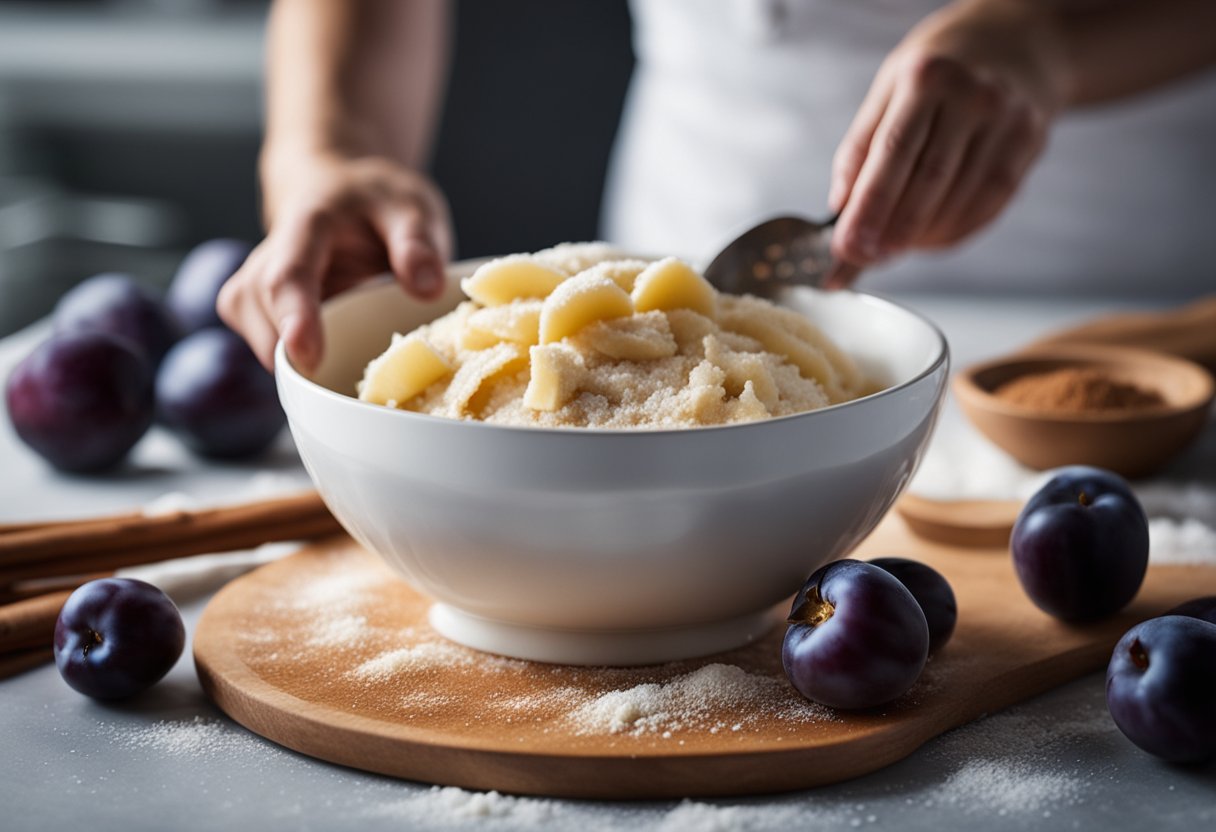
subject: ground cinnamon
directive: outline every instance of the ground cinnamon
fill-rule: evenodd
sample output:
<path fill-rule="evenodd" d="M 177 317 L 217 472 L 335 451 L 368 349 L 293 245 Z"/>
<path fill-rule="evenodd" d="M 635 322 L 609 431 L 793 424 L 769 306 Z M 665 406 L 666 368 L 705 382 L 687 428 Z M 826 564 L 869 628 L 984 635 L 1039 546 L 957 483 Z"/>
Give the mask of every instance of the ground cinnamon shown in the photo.
<path fill-rule="evenodd" d="M 1025 375 L 1009 381 L 996 389 L 995 394 L 1006 402 L 1034 409 L 1077 413 L 1137 410 L 1163 406 L 1165 401 L 1158 391 L 1117 379 L 1099 369 L 1091 368 L 1061 368 L 1054 371 Z"/>

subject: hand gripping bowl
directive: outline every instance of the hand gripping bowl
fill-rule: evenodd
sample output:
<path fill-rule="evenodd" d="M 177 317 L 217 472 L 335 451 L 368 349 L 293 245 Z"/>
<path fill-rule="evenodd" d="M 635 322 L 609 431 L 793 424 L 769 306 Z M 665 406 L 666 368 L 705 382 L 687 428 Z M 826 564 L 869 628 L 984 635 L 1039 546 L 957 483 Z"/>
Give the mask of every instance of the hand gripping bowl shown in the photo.
<path fill-rule="evenodd" d="M 923 318 L 886 300 L 849 292 L 819 294 L 809 289 L 793 290 L 783 303 L 804 312 L 867 370 L 891 386 L 877 394 L 822 410 L 742 425 L 667 431 L 516 428 L 445 419 L 368 404 L 353 397 L 365 364 L 385 348 L 393 331 L 408 331 L 450 310 L 462 299 L 457 281 L 476 264 L 455 265 L 444 297 L 430 305 L 408 299 L 392 281 L 369 284 L 334 298 L 323 309 L 326 358 L 311 380 L 292 367 L 279 343 L 275 364 L 280 394 L 299 453 L 325 502 L 348 531 L 416 588 L 436 600 L 430 621 L 442 635 L 473 648 L 520 658 L 568 664 L 619 665 L 655 663 L 734 649 L 764 634 L 777 619 L 773 607 L 794 593 L 816 567 L 847 555 L 877 524 L 911 477 L 930 437 L 948 377 L 947 346 L 941 333 Z"/>

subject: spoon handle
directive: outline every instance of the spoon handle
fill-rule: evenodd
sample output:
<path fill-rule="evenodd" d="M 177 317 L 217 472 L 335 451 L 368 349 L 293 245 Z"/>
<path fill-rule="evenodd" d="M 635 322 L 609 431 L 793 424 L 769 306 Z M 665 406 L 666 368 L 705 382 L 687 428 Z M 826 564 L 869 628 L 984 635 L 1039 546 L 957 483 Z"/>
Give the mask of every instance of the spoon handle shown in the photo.
<path fill-rule="evenodd" d="M 1129 313 L 1109 316 L 1055 333 L 1033 343 L 1035 347 L 1050 344 L 1081 343 L 1095 343 L 1144 348 L 1191 360 L 1216 373 L 1216 296 L 1210 296 L 1180 308 L 1163 312 Z"/>

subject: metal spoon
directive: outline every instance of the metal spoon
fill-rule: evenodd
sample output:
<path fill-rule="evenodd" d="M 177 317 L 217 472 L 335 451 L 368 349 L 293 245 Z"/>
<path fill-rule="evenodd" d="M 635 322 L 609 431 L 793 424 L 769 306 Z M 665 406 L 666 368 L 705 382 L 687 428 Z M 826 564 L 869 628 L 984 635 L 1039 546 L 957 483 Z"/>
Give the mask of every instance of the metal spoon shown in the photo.
<path fill-rule="evenodd" d="M 735 294 L 751 294 L 763 297 L 771 296 L 784 287 L 792 285 L 822 287 L 833 263 L 830 251 L 830 230 L 840 215 L 836 214 L 823 221 L 814 221 L 799 217 L 785 216 L 769 219 L 748 230 L 724 248 L 712 261 L 704 273 L 705 278 L 720 291 Z"/>

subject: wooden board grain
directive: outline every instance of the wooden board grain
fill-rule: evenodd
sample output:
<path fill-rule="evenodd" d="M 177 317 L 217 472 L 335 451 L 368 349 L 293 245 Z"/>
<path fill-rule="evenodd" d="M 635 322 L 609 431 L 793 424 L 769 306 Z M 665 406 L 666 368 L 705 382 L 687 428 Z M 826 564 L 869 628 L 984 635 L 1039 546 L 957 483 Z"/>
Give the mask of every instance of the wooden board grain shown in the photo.
<path fill-rule="evenodd" d="M 1064 625 L 1038 611 L 1021 592 L 1004 549 L 961 549 L 919 540 L 892 514 L 854 556 L 908 555 L 928 562 L 948 576 L 958 596 L 960 616 L 955 638 L 929 664 L 917 685 L 899 701 L 876 711 L 837 713 L 804 702 L 785 681 L 780 664 L 781 626 L 746 648 L 707 658 L 644 668 L 608 669 L 563 667 L 489 657 L 445 642 L 426 625 L 427 600 L 393 577 L 378 560 L 346 537 L 331 538 L 232 582 L 213 599 L 199 622 L 194 641 L 195 662 L 205 690 L 225 712 L 252 731 L 297 751 L 339 764 L 414 780 L 512 793 L 591 798 L 660 798 L 768 793 L 824 785 L 869 773 L 908 755 L 926 741 L 948 730 L 1105 666 L 1115 642 L 1129 626 L 1195 596 L 1216 593 L 1216 568 L 1205 566 L 1153 566 L 1135 603 L 1115 618 L 1082 627 Z M 589 731 L 571 715 L 598 697 L 641 684 L 666 684 L 709 664 L 733 665 L 767 682 L 765 701 L 731 703 L 660 730 Z"/>

